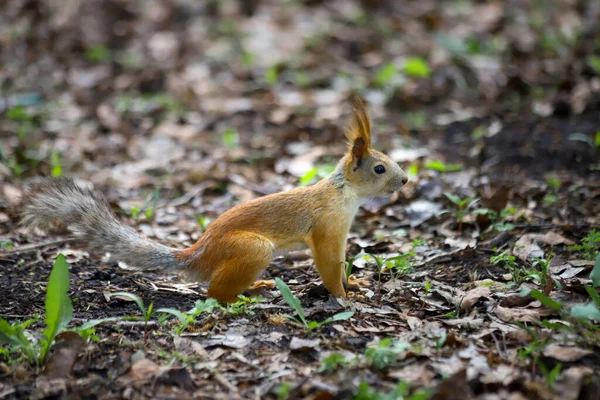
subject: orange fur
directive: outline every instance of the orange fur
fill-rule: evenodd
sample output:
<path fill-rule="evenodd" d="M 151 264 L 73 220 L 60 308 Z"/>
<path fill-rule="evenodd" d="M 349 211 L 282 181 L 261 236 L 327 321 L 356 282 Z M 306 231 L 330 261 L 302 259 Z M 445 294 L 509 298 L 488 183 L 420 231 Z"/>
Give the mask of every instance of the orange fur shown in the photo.
<path fill-rule="evenodd" d="M 348 154 L 342 159 L 331 176 L 310 187 L 303 187 L 263 197 L 237 206 L 227 211 L 211 224 L 199 240 L 191 248 L 174 251 L 180 261 L 189 261 L 190 274 L 198 279 L 210 281 L 209 295 L 223 302 L 235 301 L 237 295 L 250 285 L 268 265 L 275 250 L 290 248 L 302 243 L 307 244 L 313 254 L 316 268 L 326 288 L 335 296 L 344 296 L 345 271 L 344 266 L 347 236 L 364 191 L 369 195 L 388 194 L 390 189 L 397 190 L 406 182 L 406 177 L 397 164 L 381 153 L 371 149 L 371 132 L 369 119 L 364 104 L 359 99 L 354 102 L 353 122 L 346 131 L 346 135 L 351 142 Z M 389 177 L 374 187 L 373 171 L 359 171 L 363 164 L 367 169 L 376 164 L 383 164 L 390 170 Z"/>

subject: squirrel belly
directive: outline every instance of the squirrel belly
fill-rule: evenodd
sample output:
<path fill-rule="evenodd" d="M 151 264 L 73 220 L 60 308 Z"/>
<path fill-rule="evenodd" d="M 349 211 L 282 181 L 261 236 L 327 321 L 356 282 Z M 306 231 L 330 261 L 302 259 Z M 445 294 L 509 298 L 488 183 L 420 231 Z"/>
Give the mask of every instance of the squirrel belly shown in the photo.
<path fill-rule="evenodd" d="M 208 295 L 222 302 L 236 301 L 236 296 L 253 283 L 268 265 L 276 252 L 304 243 L 311 249 L 316 267 L 324 285 L 333 296 L 345 296 L 343 283 L 346 279 L 344 266 L 347 236 L 361 199 L 367 197 L 388 195 L 400 189 L 409 180 L 396 162 L 371 147 L 371 134 L 369 118 L 362 102 L 356 100 L 353 121 L 346 131 L 349 145 L 347 154 L 340 160 L 330 176 L 311 186 L 298 188 L 259 198 L 231 208 L 210 224 L 206 231 L 194 245 L 185 249 L 174 249 L 143 237 L 117 219 L 103 195 L 84 182 L 66 178 L 43 179 L 27 188 L 23 202 L 22 224 L 46 232 L 57 225 L 63 225 L 91 252 L 110 253 L 113 258 L 140 269 L 181 269 L 194 279 L 209 282 Z"/>

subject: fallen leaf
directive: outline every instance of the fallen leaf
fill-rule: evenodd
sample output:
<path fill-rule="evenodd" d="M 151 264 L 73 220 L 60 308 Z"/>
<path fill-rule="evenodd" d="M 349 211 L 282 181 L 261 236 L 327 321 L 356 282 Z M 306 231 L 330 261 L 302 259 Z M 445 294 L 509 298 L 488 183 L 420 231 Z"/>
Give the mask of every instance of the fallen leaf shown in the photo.
<path fill-rule="evenodd" d="M 194 340 L 188 338 L 184 338 L 177 335 L 173 337 L 173 342 L 177 351 L 184 355 L 189 356 L 194 355 L 198 356 L 203 360 L 209 360 L 209 354 L 200 343 Z"/>
<path fill-rule="evenodd" d="M 297 337 L 293 337 L 288 347 L 292 350 L 314 350 L 319 351 L 319 347 L 320 341 L 319 339 L 307 340 L 309 339 L 302 339 Z"/>
<path fill-rule="evenodd" d="M 161 371 L 160 372 L 157 377 L 157 382 L 181 388 L 185 390 L 194 390 L 196 386 L 192 377 L 188 369 L 184 367 L 178 368 L 168 368 Z"/>
<path fill-rule="evenodd" d="M 536 241 L 540 235 L 536 234 L 526 234 L 518 239 L 513 248 L 513 254 L 523 261 L 526 261 L 530 258 L 544 258 L 544 252 L 539 246 Z"/>
<path fill-rule="evenodd" d="M 53 348 L 53 351 L 48 359 L 44 374 L 47 377 L 51 379 L 56 379 L 67 378 L 70 374 L 78 355 L 85 346 L 86 344 L 85 340 L 78 334 L 74 332 L 67 331 L 56 336 L 56 343 Z"/>
<path fill-rule="evenodd" d="M 595 354 L 592 351 L 583 349 L 578 347 L 570 346 L 564 346 L 556 344 L 551 344 L 543 350 L 543 356 L 550 357 L 562 362 L 572 362 L 577 361 L 589 355 Z"/>
<path fill-rule="evenodd" d="M 466 293 L 466 294 L 462 299 L 460 306 L 463 311 L 468 311 L 478 302 L 481 297 L 488 297 L 491 295 L 491 291 L 489 287 L 478 287 L 471 290 Z"/>
<path fill-rule="evenodd" d="M 592 368 L 584 366 L 574 366 L 563 371 L 554 386 L 557 393 L 557 398 L 566 399 L 582 399 L 586 398 L 591 399 L 593 394 L 590 393 L 588 397 L 584 396 L 582 392 L 584 385 L 589 387 L 593 386 L 598 388 L 600 383 L 597 374 L 594 377 L 594 371 Z"/>
<path fill-rule="evenodd" d="M 502 320 L 508 322 L 540 322 L 540 315 L 539 310 L 535 310 L 519 308 L 506 308 L 498 305 L 495 309 L 495 314 Z"/>
<path fill-rule="evenodd" d="M 412 202 L 406 209 L 406 212 L 408 216 L 410 222 L 410 226 L 414 227 L 419 225 L 433 217 L 438 215 L 441 211 L 442 207 L 440 204 L 425 200 L 420 200 Z"/>
<path fill-rule="evenodd" d="M 210 339 L 203 342 L 203 346 L 206 348 L 214 346 L 222 346 L 239 349 L 247 346 L 251 341 L 247 336 L 239 332 L 235 331 L 229 331 L 224 335 L 215 335 Z"/>
<path fill-rule="evenodd" d="M 144 358 L 134 363 L 128 373 L 120 377 L 119 380 L 127 384 L 135 382 L 144 382 L 154 377 L 159 373 L 160 369 L 159 365 L 148 359 Z"/>

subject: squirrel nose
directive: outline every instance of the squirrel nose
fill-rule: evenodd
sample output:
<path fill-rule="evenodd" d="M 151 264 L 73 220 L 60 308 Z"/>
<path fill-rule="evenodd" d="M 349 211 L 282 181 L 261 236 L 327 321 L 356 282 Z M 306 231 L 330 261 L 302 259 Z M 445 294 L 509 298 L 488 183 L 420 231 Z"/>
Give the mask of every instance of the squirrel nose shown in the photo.
<path fill-rule="evenodd" d="M 407 184 L 408 182 L 408 178 L 407 176 L 403 176 L 401 181 L 403 185 Z"/>

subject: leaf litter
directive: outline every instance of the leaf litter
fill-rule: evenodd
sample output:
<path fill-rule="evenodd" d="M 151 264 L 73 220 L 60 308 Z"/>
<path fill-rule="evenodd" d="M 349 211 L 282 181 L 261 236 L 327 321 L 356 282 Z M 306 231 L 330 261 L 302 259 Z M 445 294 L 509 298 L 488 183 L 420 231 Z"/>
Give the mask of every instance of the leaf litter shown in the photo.
<path fill-rule="evenodd" d="M 0 277 L 5 293 L 0 299 L 0 316 L 14 324 L 34 318 L 26 331 L 30 340 L 40 340 L 44 325 L 34 317 L 44 314 L 49 267 L 60 252 L 69 264 L 73 318 L 50 351 L 45 366 L 33 365 L 5 346 L 0 353 L 0 393 L 7 398 L 89 397 L 322 398 L 511 398 L 593 398 L 600 381 L 598 351 L 598 267 L 600 198 L 598 153 L 600 73 L 597 50 L 599 8 L 593 2 L 510 5 L 500 1 L 447 3 L 341 2 L 298 1 L 150 2 L 70 2 L 68 7 L 42 0 L 29 3 L 9 0 L 0 19 L 0 93 L 0 183 Z M 20 188 L 35 175 L 65 174 L 87 178 L 105 193 L 120 216 L 143 234 L 179 248 L 193 243 L 208 223 L 234 204 L 321 179 L 344 152 L 343 126 L 349 115 L 348 98 L 356 91 L 368 101 L 378 144 L 410 173 L 410 183 L 395 197 L 367 202 L 357 214 L 347 251 L 352 273 L 361 280 L 346 299 L 329 299 L 305 251 L 275 259 L 262 278 L 286 281 L 309 325 L 318 324 L 350 310 L 353 316 L 309 328 L 292 322 L 294 311 L 272 284 L 258 288 L 265 301 L 242 300 L 232 308 L 208 305 L 204 287 L 175 275 L 136 271 L 81 250 L 67 237 L 34 237 L 17 226 Z M 166 307 L 186 314 L 186 329 L 178 318 L 155 311 Z M 151 318 L 147 321 L 133 298 L 112 293 L 136 293 Z M 84 335 L 76 327 L 105 318 Z"/>

